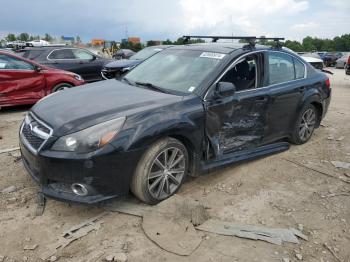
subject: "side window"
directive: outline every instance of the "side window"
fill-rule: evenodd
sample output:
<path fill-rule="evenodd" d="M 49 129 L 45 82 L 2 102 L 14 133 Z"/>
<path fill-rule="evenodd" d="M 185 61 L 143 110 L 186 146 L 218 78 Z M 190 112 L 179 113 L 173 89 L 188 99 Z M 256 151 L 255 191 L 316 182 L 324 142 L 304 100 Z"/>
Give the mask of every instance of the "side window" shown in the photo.
<path fill-rule="evenodd" d="M 304 64 L 297 59 L 295 58 L 293 58 L 294 62 L 295 70 L 295 78 L 298 79 L 304 78 L 305 74 L 305 68 Z"/>
<path fill-rule="evenodd" d="M 29 59 L 33 60 L 39 57 L 43 52 L 39 50 L 40 51 L 36 50 L 31 50 L 29 51 L 25 51 L 23 55 L 23 57 Z"/>
<path fill-rule="evenodd" d="M 232 68 L 228 71 L 226 73 L 220 80 L 222 82 L 230 82 L 234 84 L 236 88 L 237 91 L 252 89 L 257 87 L 257 57 L 256 55 L 252 55 L 244 58 L 240 61 Z"/>
<path fill-rule="evenodd" d="M 5 55 L 0 55 L 0 70 L 34 70 L 34 68 L 32 64 L 26 62 L 11 56 Z"/>
<path fill-rule="evenodd" d="M 51 59 L 75 59 L 75 57 L 72 51 L 72 49 L 58 49 L 60 50 L 55 50 L 51 52 L 48 58 Z"/>
<path fill-rule="evenodd" d="M 93 55 L 88 52 L 84 50 L 78 49 L 73 49 L 73 53 L 76 59 L 88 60 L 92 60 L 93 59 Z"/>
<path fill-rule="evenodd" d="M 294 66 L 293 59 L 291 56 L 281 53 L 269 53 L 268 57 L 269 73 L 269 85 L 271 85 L 285 82 L 290 81 L 295 79 L 294 72 Z"/>

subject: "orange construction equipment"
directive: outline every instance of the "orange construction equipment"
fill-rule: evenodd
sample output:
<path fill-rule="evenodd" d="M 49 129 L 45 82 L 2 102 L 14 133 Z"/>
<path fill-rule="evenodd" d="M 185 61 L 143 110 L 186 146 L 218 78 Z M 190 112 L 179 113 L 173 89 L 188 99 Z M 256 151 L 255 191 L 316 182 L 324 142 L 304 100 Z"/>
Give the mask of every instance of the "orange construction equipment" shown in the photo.
<path fill-rule="evenodd" d="M 104 45 L 105 41 L 104 39 L 92 39 L 91 41 L 91 45 L 95 46 L 99 46 L 100 44 L 100 46 Z"/>

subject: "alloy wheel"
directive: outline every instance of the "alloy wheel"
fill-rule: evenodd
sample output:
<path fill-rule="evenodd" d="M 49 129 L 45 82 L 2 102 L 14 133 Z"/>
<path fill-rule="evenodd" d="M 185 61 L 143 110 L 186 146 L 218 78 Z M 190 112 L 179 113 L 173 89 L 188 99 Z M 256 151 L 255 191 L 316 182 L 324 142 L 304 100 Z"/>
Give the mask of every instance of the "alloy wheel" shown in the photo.
<path fill-rule="evenodd" d="M 170 147 L 165 149 L 159 153 L 153 162 L 150 169 L 147 177 L 148 187 L 149 193 L 156 199 L 161 200 L 166 198 L 173 194 L 179 187 L 185 173 L 186 165 L 186 159 L 184 153 L 178 148 L 174 147 Z"/>
<path fill-rule="evenodd" d="M 302 141 L 307 141 L 311 136 L 314 130 L 316 122 L 316 113 L 313 109 L 309 108 L 304 112 L 302 116 L 301 121 L 299 128 L 299 136 Z"/>

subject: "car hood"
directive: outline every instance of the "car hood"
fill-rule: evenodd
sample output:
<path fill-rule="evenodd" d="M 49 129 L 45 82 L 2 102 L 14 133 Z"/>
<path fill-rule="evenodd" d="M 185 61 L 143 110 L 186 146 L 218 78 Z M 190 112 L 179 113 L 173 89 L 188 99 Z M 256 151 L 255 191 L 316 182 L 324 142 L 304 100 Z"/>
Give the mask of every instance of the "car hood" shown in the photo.
<path fill-rule="evenodd" d="M 184 97 L 159 92 L 129 85 L 114 79 L 111 79 L 90 84 L 54 93 L 40 100 L 31 110 L 37 117 L 53 128 L 55 136 L 59 136 L 78 131 L 93 125 L 116 118 L 130 115 L 181 101 Z"/>
<path fill-rule="evenodd" d="M 107 69 L 120 68 L 124 68 L 128 67 L 135 66 L 142 62 L 141 60 L 133 60 L 121 59 L 123 60 L 119 60 L 111 62 L 105 65 L 106 70 Z"/>

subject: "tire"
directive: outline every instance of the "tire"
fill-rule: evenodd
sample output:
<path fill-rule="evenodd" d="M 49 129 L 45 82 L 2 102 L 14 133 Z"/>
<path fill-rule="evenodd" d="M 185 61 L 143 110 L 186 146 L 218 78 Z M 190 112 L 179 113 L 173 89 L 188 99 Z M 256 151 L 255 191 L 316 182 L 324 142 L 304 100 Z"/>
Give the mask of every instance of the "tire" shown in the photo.
<path fill-rule="evenodd" d="M 177 192 L 181 186 L 188 172 L 189 160 L 187 149 L 181 142 L 173 138 L 166 138 L 160 140 L 151 146 L 144 154 L 141 158 L 137 166 L 130 185 L 131 192 L 139 199 L 145 203 L 150 204 L 155 204 L 171 196 Z"/>
<path fill-rule="evenodd" d="M 290 139 L 292 143 L 297 144 L 303 144 L 307 142 L 311 137 L 314 131 L 316 124 L 318 120 L 319 116 L 317 109 L 311 104 L 305 105 L 298 117 L 294 127 L 292 135 Z"/>
<path fill-rule="evenodd" d="M 59 83 L 61 84 L 57 84 L 52 90 L 52 93 L 59 91 L 61 91 L 65 89 L 72 88 L 70 87 L 74 86 L 68 83 Z"/>

